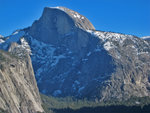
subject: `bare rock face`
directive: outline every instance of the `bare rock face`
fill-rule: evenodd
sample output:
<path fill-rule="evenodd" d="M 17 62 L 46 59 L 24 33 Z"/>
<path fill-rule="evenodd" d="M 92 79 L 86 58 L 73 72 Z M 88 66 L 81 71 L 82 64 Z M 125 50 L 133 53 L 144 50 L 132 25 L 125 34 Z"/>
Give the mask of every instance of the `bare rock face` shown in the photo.
<path fill-rule="evenodd" d="M 89 38 L 87 33 L 85 33 L 85 30 L 93 30 L 95 29 L 93 25 L 89 22 L 89 20 L 85 17 L 76 12 L 69 9 L 62 7 L 50 8 L 46 7 L 48 8 L 45 8 L 42 16 L 39 20 L 35 21 L 28 31 L 29 35 L 30 35 L 36 39 L 45 43 L 53 44 L 54 45 L 58 45 L 61 43 L 62 45 L 67 43 L 69 45 L 69 49 L 73 50 L 74 51 L 80 51 L 82 47 L 84 47 L 87 45 L 88 41 Z"/>
<path fill-rule="evenodd" d="M 86 30 L 95 30 L 95 29 L 91 22 L 84 16 L 80 14 L 79 13 L 67 8 L 63 7 L 57 7 L 55 8 L 59 8 L 58 9 L 63 11 L 67 14 L 73 19 L 75 26 L 81 29 Z M 49 8 L 48 9 L 49 11 Z"/>
<path fill-rule="evenodd" d="M 6 52 L 0 50 L 0 109 L 1 109 L 6 112 L 13 113 L 31 113 L 44 112 L 42 107 L 41 106 L 41 102 L 40 98 L 39 93 L 35 79 L 34 74 L 32 67 L 31 61 L 29 56 L 27 55 L 21 58 L 17 57 L 19 56 L 15 54 L 11 55 L 13 54 Z M 18 46 L 17 45 L 17 44 L 13 44 L 13 46 Z M 13 51 L 14 47 L 11 50 L 12 53 Z"/>

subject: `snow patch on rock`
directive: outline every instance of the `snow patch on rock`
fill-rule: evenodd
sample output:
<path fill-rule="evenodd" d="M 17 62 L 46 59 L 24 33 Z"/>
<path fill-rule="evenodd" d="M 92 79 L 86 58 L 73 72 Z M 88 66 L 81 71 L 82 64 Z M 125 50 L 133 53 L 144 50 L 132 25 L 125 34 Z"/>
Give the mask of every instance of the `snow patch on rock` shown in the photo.
<path fill-rule="evenodd" d="M 85 86 L 81 87 L 78 89 L 78 92 L 80 95 L 81 91 L 86 87 L 83 87 Z"/>
<path fill-rule="evenodd" d="M 106 42 L 104 45 L 104 48 L 108 51 L 114 47 L 115 46 L 111 43 L 113 42 L 108 42 L 110 41 Z"/>
<path fill-rule="evenodd" d="M 55 66 L 59 61 L 60 59 L 65 58 L 67 58 L 63 55 L 58 55 L 60 56 L 54 56 L 53 58 L 55 59 L 51 65 L 51 66 Z"/>
<path fill-rule="evenodd" d="M 31 49 L 27 41 L 23 38 L 20 39 L 21 43 L 20 47 L 24 48 L 30 55 L 31 53 Z"/>
<path fill-rule="evenodd" d="M 0 38 L 4 38 L 1 34 L 0 37 Z"/>
<path fill-rule="evenodd" d="M 126 38 L 127 35 L 125 35 L 117 33 L 108 32 L 96 31 L 88 30 L 86 31 L 93 35 L 99 38 L 103 41 L 110 40 L 111 39 L 113 41 L 117 41 L 121 43 L 123 43 L 123 42 Z M 129 34 L 129 36 L 130 36 L 130 35 Z"/>
<path fill-rule="evenodd" d="M 4 43 L 5 41 L 2 39 L 0 39 L 0 44 Z"/>
<path fill-rule="evenodd" d="M 87 56 L 90 56 L 91 54 L 91 52 L 89 52 L 88 51 Z"/>
<path fill-rule="evenodd" d="M 75 80 L 74 83 L 78 85 L 81 83 L 77 80 Z"/>
<path fill-rule="evenodd" d="M 58 96 L 63 92 L 60 90 L 55 90 L 53 94 L 54 96 Z"/>

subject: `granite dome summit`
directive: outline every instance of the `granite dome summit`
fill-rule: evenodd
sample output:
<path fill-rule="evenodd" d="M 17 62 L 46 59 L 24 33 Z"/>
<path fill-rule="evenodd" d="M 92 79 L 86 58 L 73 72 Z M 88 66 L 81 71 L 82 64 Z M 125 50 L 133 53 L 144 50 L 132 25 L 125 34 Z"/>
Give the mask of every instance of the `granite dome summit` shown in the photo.
<path fill-rule="evenodd" d="M 32 26 L 30 27 L 29 32 L 30 35 L 37 38 L 39 40 L 45 41 L 46 39 L 46 43 L 49 42 L 54 43 L 54 41 L 60 40 L 60 37 L 67 35 L 74 32 L 78 32 L 79 29 L 86 30 L 95 30 L 94 26 L 91 24 L 87 18 L 72 10 L 68 9 L 64 7 L 57 7 L 53 8 L 45 7 L 42 15 L 40 19 L 34 22 Z M 50 38 L 48 37 L 54 37 L 53 40 Z M 42 38 L 41 37 L 42 34 L 44 37 L 44 39 Z"/>

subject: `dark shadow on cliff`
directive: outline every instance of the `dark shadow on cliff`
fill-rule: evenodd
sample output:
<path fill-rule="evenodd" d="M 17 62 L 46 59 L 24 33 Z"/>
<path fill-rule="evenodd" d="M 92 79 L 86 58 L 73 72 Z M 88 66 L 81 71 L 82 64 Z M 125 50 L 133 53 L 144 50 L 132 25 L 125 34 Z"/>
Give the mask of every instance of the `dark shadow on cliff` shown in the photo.
<path fill-rule="evenodd" d="M 142 109 L 140 106 L 112 106 L 96 107 L 84 107 L 80 109 L 74 110 L 69 108 L 63 109 L 53 109 L 54 113 L 150 113 L 150 105 L 146 105 L 148 106 L 144 106 Z"/>

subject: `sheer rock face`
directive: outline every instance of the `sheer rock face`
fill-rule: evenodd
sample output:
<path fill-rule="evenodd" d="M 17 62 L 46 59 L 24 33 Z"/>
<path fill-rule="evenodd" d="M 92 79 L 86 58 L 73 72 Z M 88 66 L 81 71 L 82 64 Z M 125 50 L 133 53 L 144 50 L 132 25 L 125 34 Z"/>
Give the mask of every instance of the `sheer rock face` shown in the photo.
<path fill-rule="evenodd" d="M 40 98 L 39 93 L 35 79 L 30 58 L 27 54 L 26 57 L 18 58 L 18 56 L 11 55 L 10 53 L 2 51 L 0 51 L 0 109 L 2 109 L 10 113 L 31 113 L 44 112 L 42 107 L 41 106 L 41 102 Z M 13 44 L 13 46 L 17 46 L 17 44 Z M 13 52 L 13 49 L 11 49 L 11 52 Z"/>
<path fill-rule="evenodd" d="M 45 8 L 42 17 L 38 21 L 34 22 L 32 26 L 26 29 L 18 31 L 6 39 L 4 44 L 3 42 L 0 46 L 0 48 L 7 50 L 11 42 L 14 41 L 21 44 L 19 48 L 23 47 L 22 53 L 32 53 L 31 57 L 34 70 L 39 89 L 43 93 L 47 95 L 51 95 L 60 97 L 73 96 L 79 98 L 86 98 L 93 99 L 97 98 L 103 101 L 107 100 L 116 99 L 120 100 L 128 99 L 133 96 L 139 97 L 150 96 L 150 67 L 150 46 L 148 42 L 135 36 L 109 32 L 96 31 L 89 21 L 83 16 L 69 9 L 61 7 L 55 8 Z"/>
<path fill-rule="evenodd" d="M 45 43 L 47 43 L 55 45 L 60 45 L 60 43 L 65 44 L 65 45 L 68 44 L 69 48 L 74 51 L 80 51 L 82 47 L 88 46 L 87 45 L 89 37 L 87 33 L 85 33 L 85 30 L 93 30 L 95 29 L 93 25 L 89 22 L 89 20 L 85 17 L 76 12 L 69 9 L 62 7 L 50 8 L 46 7 L 48 8 L 45 8 L 42 16 L 39 20 L 35 21 L 28 31 L 30 35 L 36 39 Z"/>

